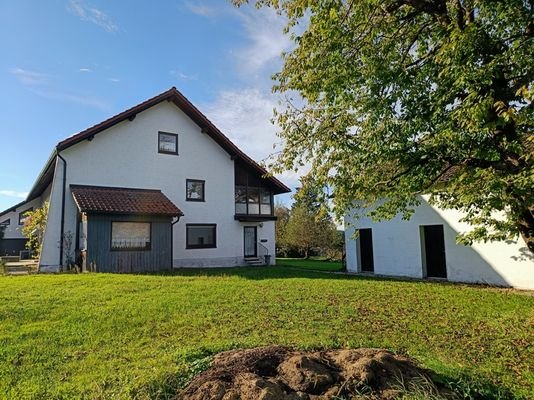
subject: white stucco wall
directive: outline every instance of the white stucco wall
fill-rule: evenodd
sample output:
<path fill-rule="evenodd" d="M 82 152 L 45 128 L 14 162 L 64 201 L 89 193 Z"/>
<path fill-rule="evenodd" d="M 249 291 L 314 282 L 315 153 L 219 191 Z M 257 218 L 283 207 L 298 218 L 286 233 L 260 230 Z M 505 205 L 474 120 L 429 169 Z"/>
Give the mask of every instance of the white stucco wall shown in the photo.
<path fill-rule="evenodd" d="M 459 222 L 461 214 L 454 210 L 434 209 L 423 198 L 423 202 L 409 221 L 404 221 L 399 217 L 392 220 L 376 223 L 368 219 L 354 220 L 349 212 L 345 219 L 346 251 L 347 269 L 352 272 L 359 272 L 358 259 L 358 241 L 353 238 L 354 228 L 372 228 L 372 233 L 374 260 L 374 269 L 376 274 L 422 278 L 423 272 L 420 231 L 420 225 L 443 225 L 446 257 L 447 279 L 451 281 L 481 283 L 527 289 L 534 289 L 534 258 L 520 238 L 513 242 L 502 242 L 476 243 L 471 246 L 456 245 L 456 236 L 458 232 L 469 231 L 469 225 Z"/>
<path fill-rule="evenodd" d="M 170 102 L 163 102 L 137 115 L 133 121 L 124 121 L 96 135 L 92 141 L 83 141 L 61 152 L 62 156 L 67 160 L 67 191 L 65 207 L 65 232 L 76 233 L 76 207 L 68 186 L 74 184 L 159 189 L 183 211 L 184 215 L 174 227 L 173 236 L 173 263 L 174 267 L 187 266 L 223 266 L 243 264 L 243 225 L 259 225 L 259 223 L 244 224 L 234 220 L 234 163 L 229 154 L 224 150 L 176 106 Z M 51 271 L 59 265 L 59 231 L 61 211 L 62 162 L 58 161 L 51 195 L 52 199 L 41 265 Z M 217 223 L 217 247 L 213 249 L 185 249 L 186 223 Z M 178 134 L 178 155 L 158 154 L 158 130 Z M 186 202 L 186 179 L 196 179 L 205 180 L 205 202 Z M 274 222 L 263 222 L 263 228 L 258 228 L 258 238 L 267 238 L 272 254 L 274 254 Z"/>

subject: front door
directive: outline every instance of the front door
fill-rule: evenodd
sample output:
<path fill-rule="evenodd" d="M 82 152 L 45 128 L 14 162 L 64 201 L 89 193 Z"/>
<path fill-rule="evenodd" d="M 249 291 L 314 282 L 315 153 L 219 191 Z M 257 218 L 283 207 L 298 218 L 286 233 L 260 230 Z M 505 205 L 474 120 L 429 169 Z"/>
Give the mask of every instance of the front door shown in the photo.
<path fill-rule="evenodd" d="M 244 226 L 244 257 L 257 257 L 257 227 L 253 226 Z"/>
<path fill-rule="evenodd" d="M 444 236 L 443 225 L 428 225 L 423 226 L 424 248 L 424 255 L 426 270 L 426 276 L 433 278 L 447 278 L 445 251 Z"/>

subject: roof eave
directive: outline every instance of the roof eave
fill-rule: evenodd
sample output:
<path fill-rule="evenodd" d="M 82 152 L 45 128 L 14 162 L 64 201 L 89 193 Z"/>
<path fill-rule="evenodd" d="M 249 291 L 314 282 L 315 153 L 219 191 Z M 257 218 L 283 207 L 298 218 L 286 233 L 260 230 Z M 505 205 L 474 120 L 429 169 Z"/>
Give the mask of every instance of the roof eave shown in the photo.
<path fill-rule="evenodd" d="M 270 174 L 266 170 L 241 150 L 225 135 L 196 107 L 181 93 L 174 86 L 172 88 L 131 108 L 62 141 L 57 144 L 56 151 L 62 151 L 107 129 L 125 120 L 133 117 L 139 113 L 165 100 L 171 101 L 185 113 L 228 153 L 235 158 L 240 158 L 246 163 L 259 172 L 262 176 Z M 272 176 L 266 177 L 272 184 L 278 188 L 277 193 L 287 193 L 292 190 Z"/>
<path fill-rule="evenodd" d="M 52 152 L 47 161 L 44 167 L 39 174 L 28 194 L 26 201 L 30 201 L 41 195 L 42 191 L 38 193 L 37 189 L 42 180 L 45 176 L 50 167 L 52 167 L 54 161 L 57 155 L 58 151 L 56 147 Z"/>

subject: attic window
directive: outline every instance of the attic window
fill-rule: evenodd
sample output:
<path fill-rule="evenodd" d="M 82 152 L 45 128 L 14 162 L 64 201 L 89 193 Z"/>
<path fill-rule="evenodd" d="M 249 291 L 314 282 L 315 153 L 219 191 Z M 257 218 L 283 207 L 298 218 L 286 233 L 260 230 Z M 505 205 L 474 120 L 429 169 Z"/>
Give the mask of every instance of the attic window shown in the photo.
<path fill-rule="evenodd" d="M 6 219 L 8 220 L 5 220 L 1 222 L 0 221 L 0 226 L 9 226 L 10 224 L 10 219 Z"/>
<path fill-rule="evenodd" d="M 158 132 L 158 152 L 163 154 L 167 154 L 178 155 L 178 135 L 173 133 L 163 132 Z"/>

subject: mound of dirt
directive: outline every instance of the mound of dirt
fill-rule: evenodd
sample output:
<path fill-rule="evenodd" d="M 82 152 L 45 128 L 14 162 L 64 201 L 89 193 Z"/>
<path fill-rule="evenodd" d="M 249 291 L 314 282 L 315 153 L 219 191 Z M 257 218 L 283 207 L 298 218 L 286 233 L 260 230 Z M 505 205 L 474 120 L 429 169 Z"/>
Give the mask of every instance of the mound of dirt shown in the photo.
<path fill-rule="evenodd" d="M 176 400 L 279 400 L 366 399 L 395 399 L 413 390 L 417 391 L 424 387 L 425 392 L 449 398 L 445 390 L 432 382 L 430 371 L 419 368 L 412 360 L 385 350 L 374 349 L 336 350 L 316 352 L 294 351 L 284 347 L 271 346 L 252 349 L 234 350 L 218 354 L 214 359 L 209 369 L 195 377 L 189 385 L 177 395 Z"/>

